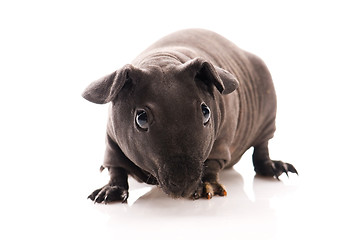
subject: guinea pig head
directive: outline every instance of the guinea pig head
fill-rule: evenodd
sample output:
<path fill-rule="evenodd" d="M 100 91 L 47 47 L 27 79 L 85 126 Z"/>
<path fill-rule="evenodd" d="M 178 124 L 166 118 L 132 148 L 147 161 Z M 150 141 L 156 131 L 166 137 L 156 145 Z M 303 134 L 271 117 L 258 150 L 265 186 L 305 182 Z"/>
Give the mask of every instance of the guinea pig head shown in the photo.
<path fill-rule="evenodd" d="M 232 93 L 238 86 L 238 82 L 232 74 L 220 68 L 201 58 L 196 58 L 184 63 L 172 64 L 144 64 L 139 67 L 128 65 L 104 77 L 93 83 L 85 90 L 83 97 L 92 102 L 103 104 L 111 101 L 110 122 L 118 145 L 125 155 L 135 164 L 142 169 L 152 174 L 157 180 L 164 192 L 174 197 L 188 197 L 196 190 L 201 181 L 204 163 L 210 153 L 221 122 L 221 107 L 219 103 L 222 94 Z"/>

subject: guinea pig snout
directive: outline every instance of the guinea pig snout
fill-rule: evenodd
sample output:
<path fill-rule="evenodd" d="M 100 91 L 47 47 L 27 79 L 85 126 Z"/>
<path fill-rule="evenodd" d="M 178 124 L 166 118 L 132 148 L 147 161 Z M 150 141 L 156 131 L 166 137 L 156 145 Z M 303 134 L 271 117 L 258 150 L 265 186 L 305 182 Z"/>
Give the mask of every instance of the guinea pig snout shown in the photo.
<path fill-rule="evenodd" d="M 180 157 L 175 157 L 168 159 L 164 165 L 159 169 L 159 181 L 160 185 L 164 192 L 168 194 L 173 197 L 188 197 L 195 192 L 200 182 L 202 174 L 203 161 L 201 161 L 187 157 L 182 156 Z"/>

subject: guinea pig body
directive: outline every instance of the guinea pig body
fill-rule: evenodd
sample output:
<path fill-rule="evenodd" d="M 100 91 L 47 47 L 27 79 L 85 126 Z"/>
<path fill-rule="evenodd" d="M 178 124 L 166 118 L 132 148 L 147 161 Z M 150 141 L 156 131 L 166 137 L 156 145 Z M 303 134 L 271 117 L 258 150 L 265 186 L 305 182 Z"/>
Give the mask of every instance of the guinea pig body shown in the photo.
<path fill-rule="evenodd" d="M 272 138 L 275 130 L 276 104 L 276 96 L 270 73 L 262 60 L 252 54 L 242 50 L 228 40 L 213 32 L 199 29 L 191 29 L 177 32 L 164 37 L 152 45 L 142 53 L 130 64 L 92 83 L 83 93 L 83 97 L 92 102 L 102 104 L 110 102 L 107 130 L 105 158 L 102 167 L 109 169 L 110 181 L 104 187 L 94 191 L 89 197 L 96 202 L 126 201 L 128 194 L 128 174 L 139 181 L 160 186 L 164 192 L 173 197 L 211 198 L 214 194 L 223 196 L 227 194 L 224 186 L 218 182 L 218 172 L 225 168 L 232 167 L 250 147 L 254 146 L 253 163 L 257 174 L 278 178 L 283 172 L 298 172 L 291 164 L 271 160 L 268 153 L 268 140 Z"/>

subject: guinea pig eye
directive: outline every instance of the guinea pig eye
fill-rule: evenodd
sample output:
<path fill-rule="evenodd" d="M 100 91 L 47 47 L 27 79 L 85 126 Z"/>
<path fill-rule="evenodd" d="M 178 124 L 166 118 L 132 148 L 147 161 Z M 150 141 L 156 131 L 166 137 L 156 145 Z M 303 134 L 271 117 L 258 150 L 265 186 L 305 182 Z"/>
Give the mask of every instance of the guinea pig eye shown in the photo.
<path fill-rule="evenodd" d="M 135 119 L 137 126 L 144 130 L 147 130 L 149 126 L 148 121 L 148 117 L 146 111 L 142 110 L 138 110 L 136 114 L 136 118 Z"/>
<path fill-rule="evenodd" d="M 211 112 L 209 108 L 206 104 L 202 103 L 201 106 L 202 111 L 203 115 L 203 124 L 205 125 L 209 122 L 210 118 Z"/>

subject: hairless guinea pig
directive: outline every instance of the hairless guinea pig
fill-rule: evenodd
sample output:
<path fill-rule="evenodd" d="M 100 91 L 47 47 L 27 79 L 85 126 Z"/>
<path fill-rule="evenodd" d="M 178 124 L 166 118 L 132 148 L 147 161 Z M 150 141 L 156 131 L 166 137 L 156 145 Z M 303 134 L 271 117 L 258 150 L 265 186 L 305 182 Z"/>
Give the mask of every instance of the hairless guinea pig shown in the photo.
<path fill-rule="evenodd" d="M 128 174 L 139 181 L 159 186 L 164 192 L 173 197 L 211 198 L 214 194 L 223 196 L 227 194 L 224 186 L 219 183 L 218 174 L 222 169 L 231 167 L 238 162 L 244 152 L 253 145 L 253 160 L 254 168 L 257 174 L 278 178 L 284 172 L 298 173 L 291 164 L 269 159 L 268 140 L 272 138 L 275 130 L 276 104 L 276 96 L 270 73 L 261 59 L 254 55 L 244 51 L 223 37 L 213 32 L 197 29 L 179 31 L 169 35 L 156 42 L 142 53 L 130 64 L 90 84 L 83 93 L 84 98 L 94 103 L 101 104 L 110 103 L 104 162 L 101 169 L 108 168 L 110 179 L 109 183 L 92 193 L 89 198 L 97 203 L 118 201 L 126 202 L 128 195 Z"/>

